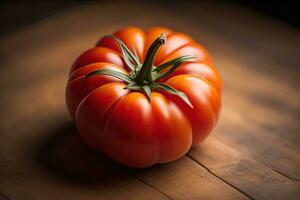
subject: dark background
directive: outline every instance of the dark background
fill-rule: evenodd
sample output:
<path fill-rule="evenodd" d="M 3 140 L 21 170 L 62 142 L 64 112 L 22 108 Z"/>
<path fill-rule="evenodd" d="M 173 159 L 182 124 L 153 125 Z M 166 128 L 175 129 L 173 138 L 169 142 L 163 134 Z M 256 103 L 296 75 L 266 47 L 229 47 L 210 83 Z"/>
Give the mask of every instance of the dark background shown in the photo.
<path fill-rule="evenodd" d="M 5 1 L 1 3 L 1 34 L 9 33 L 11 31 L 18 29 L 42 19 L 55 14 L 71 7 L 81 4 L 85 4 L 85 1 Z M 299 11 L 296 1 L 261 1 L 239 0 L 234 1 L 228 1 L 228 2 L 242 5 L 257 11 L 278 19 L 282 21 L 293 25 L 299 27 L 300 25 L 299 15 L 297 11 Z M 167 3 L 172 3 L 171 1 Z"/>

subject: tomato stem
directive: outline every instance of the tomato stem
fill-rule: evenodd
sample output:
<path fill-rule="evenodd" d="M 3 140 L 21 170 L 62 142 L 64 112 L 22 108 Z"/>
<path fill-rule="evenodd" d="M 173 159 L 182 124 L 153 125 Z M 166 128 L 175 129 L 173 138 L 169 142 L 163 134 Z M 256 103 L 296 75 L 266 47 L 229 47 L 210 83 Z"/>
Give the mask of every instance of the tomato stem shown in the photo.
<path fill-rule="evenodd" d="M 160 46 L 166 43 L 166 34 L 164 33 L 154 41 L 147 52 L 145 60 L 142 66 L 135 79 L 136 82 L 141 85 L 150 84 L 154 82 L 152 78 L 152 71 L 155 59 L 156 54 Z"/>

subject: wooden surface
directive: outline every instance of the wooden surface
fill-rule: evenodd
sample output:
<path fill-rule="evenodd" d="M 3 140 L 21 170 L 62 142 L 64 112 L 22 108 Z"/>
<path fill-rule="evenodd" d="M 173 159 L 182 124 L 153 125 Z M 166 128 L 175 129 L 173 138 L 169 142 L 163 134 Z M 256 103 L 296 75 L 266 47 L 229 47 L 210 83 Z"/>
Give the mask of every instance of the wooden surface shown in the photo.
<path fill-rule="evenodd" d="M 300 193 L 300 74 L 300 33 L 297 29 L 242 7 L 220 3 L 199 3 L 198 2 L 166 4 L 134 2 L 125 3 L 92 3 L 75 7 L 10 34 L 1 36 L 1 77 L 0 88 L 1 92 L 0 109 L 1 124 L 0 157 L 0 199 L 30 200 L 35 199 L 51 200 L 138 199 L 184 199 L 300 199 Z M 75 129 L 67 114 L 64 102 L 64 91 L 69 68 L 74 59 L 84 50 L 92 46 L 99 37 L 126 25 L 134 25 L 146 28 L 155 25 L 164 25 L 191 35 L 209 49 L 224 80 L 223 111 L 218 125 L 209 139 L 199 147 L 193 149 L 183 158 L 175 162 L 138 170 L 123 167 L 88 149 L 78 137 Z"/>

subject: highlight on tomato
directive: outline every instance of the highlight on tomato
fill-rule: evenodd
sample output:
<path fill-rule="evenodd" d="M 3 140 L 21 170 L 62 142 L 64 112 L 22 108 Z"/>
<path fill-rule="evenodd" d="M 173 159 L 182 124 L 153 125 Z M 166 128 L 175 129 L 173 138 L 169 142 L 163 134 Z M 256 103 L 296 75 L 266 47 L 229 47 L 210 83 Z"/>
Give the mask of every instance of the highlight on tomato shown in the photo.
<path fill-rule="evenodd" d="M 66 104 L 71 117 L 74 121 L 81 137 L 90 147 L 99 152 L 124 165 L 132 167 L 146 167 L 158 163 L 165 163 L 173 161 L 185 155 L 192 146 L 197 145 L 204 141 L 216 125 L 221 108 L 222 80 L 217 70 L 213 65 L 211 57 L 205 48 L 187 35 L 164 27 L 153 27 L 145 31 L 135 27 L 126 27 L 116 31 L 113 35 L 105 36 L 98 41 L 95 47 L 89 49 L 80 55 L 72 65 L 66 90 Z"/>

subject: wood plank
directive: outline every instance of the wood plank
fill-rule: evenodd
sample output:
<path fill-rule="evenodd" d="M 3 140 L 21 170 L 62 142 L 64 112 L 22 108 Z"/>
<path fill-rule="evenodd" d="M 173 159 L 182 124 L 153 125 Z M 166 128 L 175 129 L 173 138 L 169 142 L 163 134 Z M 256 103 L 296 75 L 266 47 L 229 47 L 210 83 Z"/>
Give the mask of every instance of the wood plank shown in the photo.
<path fill-rule="evenodd" d="M 175 162 L 168 164 L 155 166 L 154 168 L 150 169 L 146 169 L 146 173 L 140 175 L 143 180 L 149 184 L 162 191 L 172 199 L 197 199 L 201 200 L 210 199 L 249 199 L 248 197 L 229 185 L 219 179 L 211 174 L 192 160 L 184 156 L 183 158 Z"/>
<path fill-rule="evenodd" d="M 224 101 L 229 102 L 224 110 L 222 118 L 219 125 L 216 130 L 216 137 L 222 141 L 237 149 L 241 152 L 245 153 L 262 162 L 274 169 L 290 177 L 295 180 L 299 180 L 300 176 L 299 165 L 300 167 L 299 146 L 294 145 L 297 143 L 297 135 L 285 135 L 293 132 L 297 132 L 297 119 L 289 114 L 276 110 L 270 109 L 268 106 L 256 104 L 254 107 L 254 101 L 247 98 L 235 98 L 229 94 L 229 96 L 225 96 Z M 294 126 L 295 130 L 291 130 Z M 284 130 L 285 126 L 287 130 Z"/>
<path fill-rule="evenodd" d="M 299 143 L 300 139 L 298 133 L 300 129 L 299 123 L 300 115 L 300 105 L 298 99 L 300 99 L 297 87 L 267 74 L 263 74 L 251 69 L 251 64 L 244 59 L 233 61 L 228 62 L 227 58 L 219 56 L 220 60 L 225 68 L 224 72 L 224 78 L 225 86 L 223 102 L 223 111 L 219 125 L 216 130 L 217 136 L 220 140 L 244 153 L 249 155 L 256 159 L 298 181 L 300 177 L 299 165 L 300 167 L 299 152 L 300 154 Z M 266 63 L 266 58 L 257 56 L 257 60 Z M 253 143 L 257 144 L 257 148 L 253 148 Z M 270 61 L 269 65 L 277 66 Z M 236 76 L 230 72 L 235 71 Z M 239 66 L 245 66 L 242 70 Z"/>
<path fill-rule="evenodd" d="M 245 193 L 254 199 L 298 199 L 300 194 L 300 187 L 299 183 L 284 176 L 260 163 L 248 157 L 225 145 L 221 142 L 213 138 L 209 138 L 201 147 L 194 148 L 189 152 L 189 156 L 197 161 L 209 171 Z"/>

